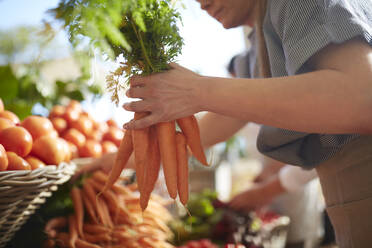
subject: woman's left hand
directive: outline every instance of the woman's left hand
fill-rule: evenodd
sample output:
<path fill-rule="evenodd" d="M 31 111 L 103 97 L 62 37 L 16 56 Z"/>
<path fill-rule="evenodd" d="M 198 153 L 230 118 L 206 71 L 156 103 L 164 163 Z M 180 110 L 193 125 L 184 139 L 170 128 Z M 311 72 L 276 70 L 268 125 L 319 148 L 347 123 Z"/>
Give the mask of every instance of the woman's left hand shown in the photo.
<path fill-rule="evenodd" d="M 130 83 L 131 87 L 127 91 L 126 95 L 131 98 L 138 98 L 142 100 L 127 103 L 123 106 L 125 110 L 136 112 L 149 112 L 149 115 L 139 120 L 133 120 L 123 126 L 126 129 L 139 129 L 144 128 L 156 123 L 174 120 L 191 115 L 202 110 L 199 99 L 201 98 L 199 88 L 201 76 L 174 63 L 171 64 L 172 69 L 166 72 L 158 73 L 144 77 L 134 77 L 130 79 Z"/>

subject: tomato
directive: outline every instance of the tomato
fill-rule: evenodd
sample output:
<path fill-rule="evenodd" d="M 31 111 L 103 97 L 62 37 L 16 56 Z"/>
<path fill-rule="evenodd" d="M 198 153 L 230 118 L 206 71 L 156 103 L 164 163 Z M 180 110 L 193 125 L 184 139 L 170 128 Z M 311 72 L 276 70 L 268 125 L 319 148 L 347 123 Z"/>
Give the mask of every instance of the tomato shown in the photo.
<path fill-rule="evenodd" d="M 72 143 L 68 141 L 65 141 L 68 143 L 71 154 L 71 159 L 74 159 L 79 157 L 79 154 L 77 146 Z"/>
<path fill-rule="evenodd" d="M 118 148 L 117 147 L 113 142 L 109 141 L 103 141 L 102 144 L 102 153 L 105 154 L 110 153 L 117 152 Z"/>
<path fill-rule="evenodd" d="M 94 130 L 89 134 L 87 136 L 88 139 L 92 139 L 97 141 L 101 141 L 103 136 L 103 133 L 102 132 L 97 130 Z"/>
<path fill-rule="evenodd" d="M 79 119 L 71 123 L 70 127 L 76 129 L 82 133 L 87 136 L 88 135 L 92 132 L 93 128 L 93 123 L 89 117 L 84 116 L 80 116 Z"/>
<path fill-rule="evenodd" d="M 198 242 L 196 241 L 191 241 L 187 243 L 187 246 L 190 248 L 199 248 L 200 247 Z"/>
<path fill-rule="evenodd" d="M 86 141 L 86 137 L 79 131 L 73 128 L 72 128 L 70 129 L 69 129 L 64 133 L 62 137 L 67 141 L 71 142 L 79 148 L 83 146 L 84 145 Z"/>
<path fill-rule="evenodd" d="M 51 121 L 55 130 L 60 134 L 64 132 L 67 128 L 67 124 L 66 120 L 60 117 L 55 117 L 51 119 Z"/>
<path fill-rule="evenodd" d="M 25 159 L 30 165 L 32 170 L 39 169 L 37 168 L 42 168 L 46 166 L 44 162 L 43 162 L 39 159 L 33 156 L 28 155 Z"/>
<path fill-rule="evenodd" d="M 106 121 L 107 125 L 110 127 L 118 127 L 117 123 L 115 123 L 117 122 L 112 119 L 110 119 Z"/>
<path fill-rule="evenodd" d="M 11 127 L 3 130 L 0 132 L 0 144 L 2 144 L 7 151 L 14 152 L 18 155 L 22 157 L 24 157 L 28 155 L 32 148 L 33 142 L 32 136 L 31 135 L 25 128 L 16 126 L 15 127 Z"/>
<path fill-rule="evenodd" d="M 91 157 L 96 158 L 101 156 L 102 154 L 102 148 L 101 144 L 97 141 L 93 140 L 87 140 L 84 146 L 79 149 L 79 156 L 82 157 Z"/>
<path fill-rule="evenodd" d="M 38 157 L 43 160 L 46 164 L 51 165 L 57 165 L 64 161 L 66 157 L 65 148 L 66 150 L 64 141 L 60 138 L 57 138 L 49 136 L 43 136 L 41 137 L 35 141 L 32 150 L 32 154 Z"/>
<path fill-rule="evenodd" d="M 69 124 L 73 123 L 73 122 L 78 120 L 80 115 L 80 112 L 74 109 L 70 108 L 66 108 L 66 110 L 63 116 L 63 117 L 67 122 Z"/>
<path fill-rule="evenodd" d="M 57 106 L 54 106 L 51 110 L 49 114 L 49 118 L 60 117 L 61 117 L 65 114 L 66 108 L 66 107 L 59 105 L 55 105 Z"/>
<path fill-rule="evenodd" d="M 44 117 L 38 116 L 30 116 L 26 118 L 21 122 L 21 126 L 28 130 L 30 133 L 33 139 L 35 140 L 42 136 L 50 134 L 54 129 L 51 121 L 48 119 Z"/>
<path fill-rule="evenodd" d="M 0 132 L 5 129 L 11 127 L 16 125 L 11 121 L 11 120 L 3 118 L 0 117 Z"/>
<path fill-rule="evenodd" d="M 21 157 L 16 154 L 17 153 L 11 152 L 6 152 L 8 159 L 9 162 L 7 170 L 31 170 L 31 165 L 25 160 Z"/>
<path fill-rule="evenodd" d="M 106 122 L 96 122 L 94 121 L 93 123 L 94 129 L 99 131 L 103 133 L 106 133 L 108 131 L 109 127 Z"/>
<path fill-rule="evenodd" d="M 0 97 L 0 112 L 4 111 L 4 105 L 2 100 Z"/>
<path fill-rule="evenodd" d="M 80 103 L 81 102 L 79 102 L 75 100 L 71 100 L 67 106 L 67 108 L 73 109 L 79 112 L 80 114 L 82 111 L 82 107 Z"/>
<path fill-rule="evenodd" d="M 124 131 L 116 127 L 110 127 L 108 131 L 103 136 L 103 140 L 106 141 L 106 140 L 111 141 L 118 147 L 120 146 L 120 143 L 124 135 Z"/>
<path fill-rule="evenodd" d="M 65 140 L 63 139 L 59 139 L 63 142 L 64 154 L 65 152 L 65 157 L 63 161 L 68 162 L 71 160 L 72 156 L 72 151 L 71 151 L 69 143 Z"/>
<path fill-rule="evenodd" d="M 0 171 L 5 171 L 7 169 L 8 165 L 8 158 L 5 150 L 3 146 L 0 143 Z"/>
<path fill-rule="evenodd" d="M 15 124 L 18 124 L 20 121 L 17 115 L 16 116 L 13 112 L 5 110 L 1 112 L 0 113 L 0 117 L 3 118 L 7 119 L 11 121 Z"/>

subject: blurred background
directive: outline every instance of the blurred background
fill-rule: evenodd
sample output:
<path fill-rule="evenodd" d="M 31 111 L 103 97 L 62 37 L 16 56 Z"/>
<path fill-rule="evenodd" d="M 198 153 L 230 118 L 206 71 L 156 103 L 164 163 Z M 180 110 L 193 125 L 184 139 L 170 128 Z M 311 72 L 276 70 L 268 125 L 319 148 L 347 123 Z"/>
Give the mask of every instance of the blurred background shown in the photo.
<path fill-rule="evenodd" d="M 96 50 L 83 48 L 79 49 L 72 49 L 68 36 L 59 23 L 46 11 L 57 6 L 59 0 L 0 0 L 0 96 L 8 109 L 16 113 L 21 119 L 31 114 L 47 116 L 49 108 L 57 104 L 64 104 L 72 99 L 82 102 L 84 110 L 91 114 L 98 122 L 112 118 L 120 125 L 132 119 L 133 114 L 122 110 L 121 105 L 129 99 L 123 96 L 118 107 L 110 101 L 110 97 L 105 91 L 105 76 L 116 67 L 114 62 L 105 60 Z M 227 67 L 232 57 L 250 48 L 246 38 L 248 31 L 238 28 L 228 30 L 202 10 L 198 2 L 193 0 L 185 0 L 179 10 L 184 24 L 179 26 L 185 44 L 177 62 L 182 65 L 202 75 L 221 77 L 230 77 Z M 264 160 L 256 151 L 256 137 L 259 126 L 252 123 L 226 142 L 219 144 L 209 151 L 208 160 L 213 166 L 209 168 L 201 167 L 193 160 L 190 178 L 191 191 L 199 192 L 207 188 L 217 192 L 221 200 L 226 200 L 254 185 L 254 178 L 262 172 Z M 308 205 L 297 206 L 295 210 L 300 222 L 311 220 L 316 226 L 311 228 L 312 233 L 305 237 L 306 229 L 293 234 L 293 240 L 302 242 L 300 247 L 316 247 L 323 233 L 321 218 L 323 207 L 318 184 L 315 182 L 308 193 L 302 191 L 292 198 L 278 199 L 277 206 L 284 206 L 282 202 L 289 202 L 287 206 L 294 205 L 304 195 L 311 199 Z M 304 209 L 313 211 L 304 213 Z"/>

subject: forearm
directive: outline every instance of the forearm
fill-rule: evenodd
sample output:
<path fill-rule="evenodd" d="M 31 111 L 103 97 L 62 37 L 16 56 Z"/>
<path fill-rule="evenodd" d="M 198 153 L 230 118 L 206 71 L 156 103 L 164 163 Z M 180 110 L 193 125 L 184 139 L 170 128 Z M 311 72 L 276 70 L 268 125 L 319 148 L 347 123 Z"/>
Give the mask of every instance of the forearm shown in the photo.
<path fill-rule="evenodd" d="M 371 94 L 368 80 L 362 80 L 358 78 L 353 78 L 344 73 L 330 70 L 321 70 L 319 71 L 294 76 L 265 79 L 237 79 L 211 78 L 205 77 L 200 79 L 200 92 L 206 92 L 200 98 L 200 105 L 202 109 L 220 114 L 271 126 L 305 132 L 324 133 L 372 133 L 371 116 Z"/>
<path fill-rule="evenodd" d="M 216 144 L 222 142 L 226 140 L 232 136 L 244 126 L 247 122 L 247 121 L 225 116 L 224 116 L 209 112 L 204 115 L 199 121 L 199 125 L 201 136 L 201 141 L 204 148 L 207 148 Z"/>

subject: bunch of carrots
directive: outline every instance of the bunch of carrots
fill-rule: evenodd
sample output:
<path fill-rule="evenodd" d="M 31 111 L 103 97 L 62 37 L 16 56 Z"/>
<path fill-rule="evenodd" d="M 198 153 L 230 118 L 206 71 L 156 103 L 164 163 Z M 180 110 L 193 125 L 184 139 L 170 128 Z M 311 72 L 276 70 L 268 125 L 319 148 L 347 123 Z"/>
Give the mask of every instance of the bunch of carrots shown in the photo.
<path fill-rule="evenodd" d="M 172 233 L 166 224 L 172 217 L 168 211 L 164 206 L 167 202 L 159 196 L 153 195 L 149 203 L 149 209 L 143 212 L 140 207 L 138 196 L 133 192 L 137 190 L 137 185 L 135 184 L 124 186 L 120 184 L 114 184 L 99 196 L 108 178 L 106 174 L 100 171 L 95 171 L 91 177 L 84 180 L 82 188 L 74 186 L 70 192 L 74 208 L 74 214 L 67 216 L 56 217 L 48 221 L 45 227 L 45 231 L 48 237 L 44 244 L 44 248 L 58 247 L 62 248 L 66 247 L 73 248 L 106 248 L 125 247 L 136 248 L 145 247 L 172 248 L 173 246 L 166 241 L 171 238 Z"/>
<path fill-rule="evenodd" d="M 132 153 L 134 153 L 135 167 L 137 178 L 138 187 L 140 194 L 140 205 L 143 210 L 146 210 L 151 193 L 157 180 L 160 168 L 160 164 L 162 164 L 167 188 L 170 197 L 175 199 L 178 193 L 181 204 L 186 205 L 189 196 L 188 179 L 188 160 L 187 145 L 193 154 L 203 165 L 208 165 L 200 139 L 200 132 L 196 118 L 193 115 L 188 117 L 177 119 L 176 121 L 164 122 L 143 129 L 135 130 L 127 130 L 121 142 L 118 152 L 115 164 L 109 176 L 109 179 L 106 184 L 103 192 L 112 186 L 120 176 L 121 172 L 125 167 Z M 134 118 L 136 120 L 146 117 L 147 113 L 135 113 Z M 183 132 L 176 131 L 176 122 L 182 131 Z"/>

